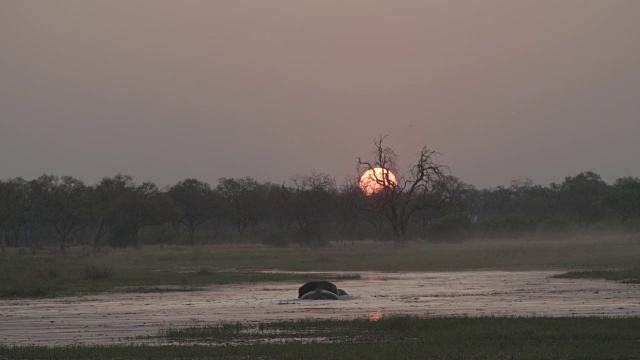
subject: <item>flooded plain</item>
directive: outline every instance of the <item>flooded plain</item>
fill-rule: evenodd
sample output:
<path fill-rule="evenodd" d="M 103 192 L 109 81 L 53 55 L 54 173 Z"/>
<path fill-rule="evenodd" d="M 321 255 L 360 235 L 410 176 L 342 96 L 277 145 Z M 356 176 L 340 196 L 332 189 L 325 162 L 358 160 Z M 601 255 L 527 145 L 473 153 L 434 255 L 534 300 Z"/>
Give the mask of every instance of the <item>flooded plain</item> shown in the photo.
<path fill-rule="evenodd" d="M 360 279 L 334 282 L 351 295 L 343 300 L 303 301 L 297 299 L 297 290 L 301 282 L 268 282 L 210 286 L 201 291 L 153 293 L 115 293 L 47 299 L 23 299 L 0 302 L 0 345 L 37 345 L 101 344 L 150 342 L 141 338 L 157 335 L 161 329 L 204 325 L 222 322 L 251 322 L 311 318 L 334 318 L 338 319 L 367 318 L 374 320 L 391 314 L 408 314 L 426 317 L 449 316 L 640 316 L 640 286 L 601 280 L 552 278 L 561 271 L 470 271 L 466 272 L 401 272 L 397 273 L 365 272 L 349 273 L 362 275 Z"/>

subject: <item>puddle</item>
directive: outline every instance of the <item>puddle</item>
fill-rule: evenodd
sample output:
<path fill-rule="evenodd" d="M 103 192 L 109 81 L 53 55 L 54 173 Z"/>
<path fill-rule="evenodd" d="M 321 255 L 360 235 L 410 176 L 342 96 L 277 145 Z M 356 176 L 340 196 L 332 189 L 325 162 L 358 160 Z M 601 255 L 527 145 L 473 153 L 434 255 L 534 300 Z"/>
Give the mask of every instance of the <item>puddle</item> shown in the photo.
<path fill-rule="evenodd" d="M 60 345 L 79 344 L 106 344 L 140 342 L 135 337 L 154 336 L 161 329 L 169 327 L 199 326 L 221 322 L 247 322 L 316 318 L 369 318 L 372 322 L 391 314 L 407 314 L 425 316 L 640 316 L 640 286 L 600 280 L 551 279 L 558 271 L 471 271 L 467 272 L 417 272 L 398 273 L 358 272 L 362 279 L 334 281 L 351 295 L 341 300 L 303 301 L 297 299 L 297 292 L 300 282 L 265 282 L 206 287 L 203 291 L 156 293 L 119 293 L 48 299 L 26 299 L 0 302 L 0 343 L 5 345 L 18 344 Z"/>

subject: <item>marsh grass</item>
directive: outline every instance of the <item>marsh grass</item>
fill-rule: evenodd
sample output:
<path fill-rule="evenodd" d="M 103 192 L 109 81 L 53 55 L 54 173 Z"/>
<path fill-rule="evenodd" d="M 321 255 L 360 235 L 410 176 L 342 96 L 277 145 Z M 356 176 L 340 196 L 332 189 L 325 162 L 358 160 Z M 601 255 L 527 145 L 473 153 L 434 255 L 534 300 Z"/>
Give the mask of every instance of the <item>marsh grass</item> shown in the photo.
<path fill-rule="evenodd" d="M 573 271 L 557 275 L 554 277 L 560 278 L 583 279 L 587 278 L 592 279 L 602 279 L 618 281 L 629 284 L 640 284 L 640 267 L 637 266 L 632 268 L 624 269 L 596 270 L 578 271 Z"/>
<path fill-rule="evenodd" d="M 223 272 L 212 271 L 206 274 L 200 272 L 184 273 L 168 270 L 161 271 L 137 272 L 119 272 L 109 276 L 95 275 L 88 277 L 82 273 L 76 276 L 73 271 L 66 272 L 60 277 L 54 280 L 43 279 L 30 277 L 29 274 L 8 279 L 4 275 L 0 287 L 0 298 L 51 297 L 104 292 L 166 292 L 200 290 L 202 286 L 214 284 L 221 285 L 246 282 L 288 281 L 302 281 L 320 278 L 326 278 L 332 280 L 359 278 L 357 275 L 347 276 L 338 276 L 323 274 L 306 274 L 243 272 Z"/>
<path fill-rule="evenodd" d="M 44 347 L 31 346 L 19 347 L 0 347 L 0 358 L 41 359 L 211 359 L 470 359 L 480 360 L 489 359 L 637 359 L 640 352 L 640 319 L 636 318 L 562 317 L 507 318 L 485 317 L 424 318 L 396 316 L 370 322 L 366 319 L 344 320 L 318 320 L 284 321 L 251 325 L 231 323 L 199 328 L 169 329 L 160 334 L 172 345 L 154 346 L 134 345 Z M 200 345 L 186 345 L 192 342 Z M 185 345 L 175 345 L 180 341 Z"/>
<path fill-rule="evenodd" d="M 302 281 L 319 278 L 338 279 L 356 279 L 358 275 L 346 275 L 307 273 L 301 274 L 277 272 L 264 272 L 247 270 L 233 271 L 197 266 L 191 271 L 184 271 L 185 265 L 193 263 L 177 255 L 172 262 L 156 258 L 154 254 L 141 253 L 137 256 L 124 252 L 101 256 L 87 256 L 75 255 L 43 257 L 32 256 L 16 257 L 0 261 L 0 298 L 26 298 L 51 297 L 104 292 L 166 292 L 199 290 L 203 286 L 215 284 L 221 285 L 245 282 L 288 281 Z"/>
<path fill-rule="evenodd" d="M 244 331 L 248 330 L 248 326 L 240 322 L 226 322 L 215 325 L 199 327 L 189 327 L 180 329 L 170 328 L 164 328 L 159 331 L 158 337 L 166 339 L 197 339 L 198 341 L 207 340 L 216 341 L 225 340 L 229 340 L 233 338 L 240 338 Z"/>
<path fill-rule="evenodd" d="M 316 249 L 295 247 L 276 248 L 259 244 L 164 248 L 151 246 L 138 249 L 111 250 L 107 253 L 72 248 L 63 255 L 33 255 L 14 252 L 0 259 L 0 298 L 43 297 L 135 289 L 157 289 L 161 291 L 165 287 L 192 289 L 211 284 L 227 284 L 241 282 L 280 281 L 301 281 L 321 278 L 337 280 L 351 278 L 333 274 L 292 274 L 278 271 L 312 271 L 318 273 L 330 271 L 437 271 L 483 269 L 554 269 L 622 267 L 637 266 L 640 242 L 631 242 L 624 238 L 596 238 L 587 237 L 578 239 L 543 241 L 511 240 L 493 241 L 474 241 L 454 244 L 410 243 L 404 248 L 396 248 L 390 243 L 363 241 L 352 243 L 334 243 L 328 247 Z M 81 276 L 88 269 L 98 269 L 89 271 L 93 275 Z"/>

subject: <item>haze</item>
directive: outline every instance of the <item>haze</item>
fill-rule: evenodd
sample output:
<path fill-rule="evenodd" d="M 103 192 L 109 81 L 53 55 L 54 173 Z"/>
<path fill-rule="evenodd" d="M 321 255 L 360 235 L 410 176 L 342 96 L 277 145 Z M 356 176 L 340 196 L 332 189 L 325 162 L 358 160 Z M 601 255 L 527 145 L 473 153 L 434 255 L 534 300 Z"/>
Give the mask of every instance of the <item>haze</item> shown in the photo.
<path fill-rule="evenodd" d="M 640 176 L 640 140 L 640 29 L 638 1 L 591 0 L 537 1 L 319 1 L 283 0 L 261 1 L 2 1 L 0 7 L 0 177 L 34 177 L 44 173 L 75 176 L 90 183 L 119 172 L 166 185 L 190 177 L 213 183 L 220 177 L 254 176 L 259 181 L 282 182 L 294 175 L 320 171 L 340 179 L 355 175 L 355 157 L 369 155 L 375 137 L 386 134 L 406 166 L 424 144 L 442 153 L 441 158 L 461 180 L 483 187 L 508 184 L 509 180 L 528 177 L 543 185 L 589 169 L 602 175 L 607 182 L 622 176 Z"/>

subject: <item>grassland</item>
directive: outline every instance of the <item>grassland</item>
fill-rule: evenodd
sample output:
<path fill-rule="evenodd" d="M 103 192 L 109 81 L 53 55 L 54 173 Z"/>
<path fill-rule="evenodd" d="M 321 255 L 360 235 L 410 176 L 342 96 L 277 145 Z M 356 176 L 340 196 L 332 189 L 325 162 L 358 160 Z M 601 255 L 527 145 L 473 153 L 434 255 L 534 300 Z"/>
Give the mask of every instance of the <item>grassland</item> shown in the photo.
<path fill-rule="evenodd" d="M 254 326 L 227 324 L 211 327 L 165 330 L 158 336 L 175 344 L 162 346 L 138 345 L 43 347 L 32 346 L 20 347 L 0 347 L 0 359 L 298 359 L 555 359 L 637 359 L 640 352 L 640 318 L 434 318 L 390 317 L 373 323 L 363 319 L 353 320 L 314 320 L 262 323 Z M 180 345 L 194 342 L 199 345 Z"/>
<path fill-rule="evenodd" d="M 127 291 L 132 292 L 196 290 L 203 285 L 244 282 L 302 280 L 316 278 L 321 275 L 284 273 L 279 271 L 312 271 L 316 272 L 339 271 L 435 271 L 481 269 L 566 269 L 637 268 L 640 263 L 640 243 L 623 238 L 587 238 L 547 241 L 476 241 L 454 244 L 409 243 L 405 248 L 394 248 L 391 244 L 378 242 L 334 243 L 329 247 L 317 249 L 296 247 L 286 248 L 274 248 L 256 244 L 169 248 L 145 247 L 138 249 L 111 250 L 97 252 L 91 249 L 72 248 L 64 254 L 50 255 L 35 255 L 13 252 L 0 260 L 0 298 L 47 297 L 88 293 Z M 339 279 L 341 275 L 334 274 L 321 277 Z"/>
<path fill-rule="evenodd" d="M 618 281 L 629 284 L 640 284 L 640 267 L 632 267 L 632 268 L 612 270 L 596 270 L 572 271 L 555 276 L 561 278 L 565 278 L 582 279 L 586 278 L 597 279 L 602 279 Z"/>
<path fill-rule="evenodd" d="M 223 285 L 235 283 L 297 280 L 301 281 L 320 278 L 334 280 L 355 278 L 359 275 L 342 275 L 307 273 L 303 274 L 285 273 L 281 272 L 267 273 L 252 271 L 217 271 L 202 267 L 194 269 L 184 269 L 180 267 L 166 268 L 148 267 L 152 263 L 114 265 L 109 258 L 96 263 L 105 262 L 111 265 L 100 265 L 77 258 L 70 258 L 63 262 L 58 258 L 38 258 L 30 266 L 12 265 L 4 264 L 0 270 L 0 298 L 27 298 L 50 297 L 107 292 L 153 292 L 198 291 L 203 286 L 213 284 Z"/>

